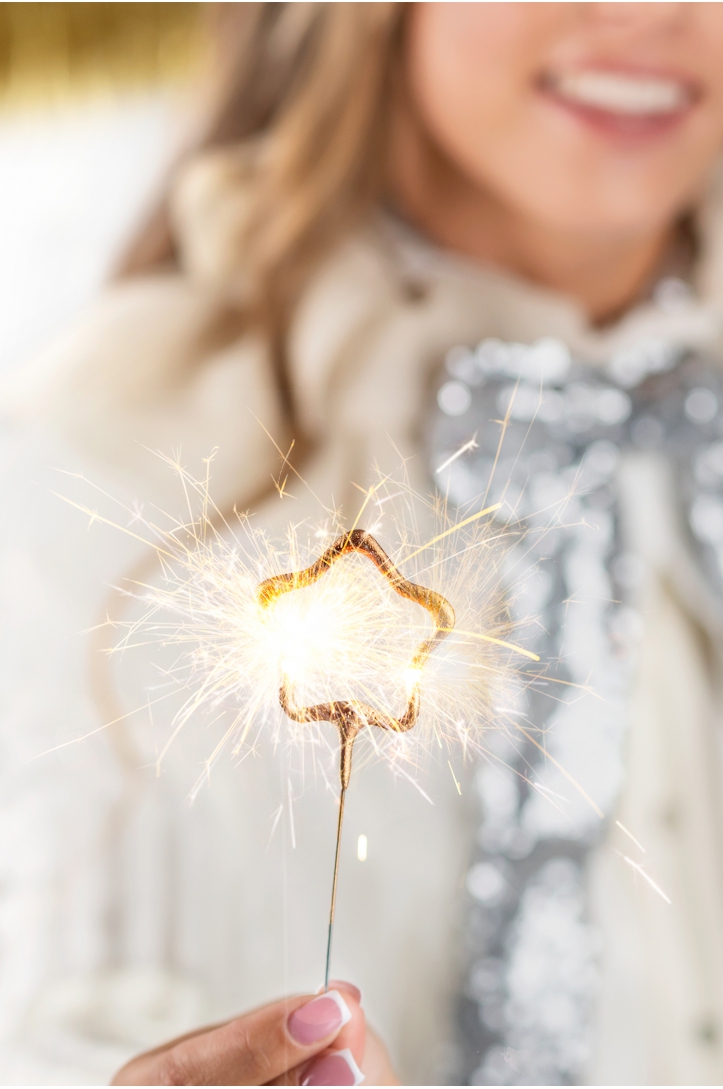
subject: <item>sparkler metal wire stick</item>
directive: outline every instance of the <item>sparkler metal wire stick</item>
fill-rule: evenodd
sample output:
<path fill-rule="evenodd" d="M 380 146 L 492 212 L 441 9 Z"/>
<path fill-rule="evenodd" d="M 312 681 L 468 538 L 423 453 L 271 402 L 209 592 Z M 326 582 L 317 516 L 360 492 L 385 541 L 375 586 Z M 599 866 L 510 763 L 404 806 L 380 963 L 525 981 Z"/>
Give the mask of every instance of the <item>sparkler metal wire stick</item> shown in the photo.
<path fill-rule="evenodd" d="M 431 653 L 453 628 L 455 623 L 454 609 L 442 595 L 405 579 L 375 539 L 364 530 L 356 529 L 341 535 L 312 565 L 302 570 L 274 576 L 262 582 L 256 593 L 261 606 L 268 607 L 284 594 L 313 584 L 342 557 L 351 553 L 360 553 L 371 560 L 399 595 L 420 605 L 431 614 L 435 627 L 434 633 L 420 643 L 410 663 L 407 707 L 399 718 L 375 709 L 360 700 L 346 700 L 300 707 L 295 701 L 292 681 L 286 673 L 282 673 L 279 695 L 280 704 L 289 718 L 297 722 L 329 721 L 338 728 L 340 740 L 340 795 L 326 958 L 324 988 L 328 989 L 345 798 L 351 775 L 353 745 L 360 730 L 367 725 L 397 732 L 405 732 L 414 726 L 419 716 L 421 671 Z"/>

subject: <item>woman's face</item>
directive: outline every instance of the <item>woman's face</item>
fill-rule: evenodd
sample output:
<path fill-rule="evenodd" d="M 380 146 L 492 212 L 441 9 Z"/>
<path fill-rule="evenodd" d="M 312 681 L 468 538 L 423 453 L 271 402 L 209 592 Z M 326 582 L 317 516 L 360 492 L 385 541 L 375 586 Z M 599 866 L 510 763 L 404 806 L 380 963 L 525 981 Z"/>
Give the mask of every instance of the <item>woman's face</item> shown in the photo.
<path fill-rule="evenodd" d="M 723 3 L 422 3 L 414 5 L 409 24 L 408 69 L 412 100 L 425 128 L 449 160 L 469 179 L 524 216 L 557 229 L 597 233 L 649 231 L 686 208 L 699 193 L 723 144 Z"/>

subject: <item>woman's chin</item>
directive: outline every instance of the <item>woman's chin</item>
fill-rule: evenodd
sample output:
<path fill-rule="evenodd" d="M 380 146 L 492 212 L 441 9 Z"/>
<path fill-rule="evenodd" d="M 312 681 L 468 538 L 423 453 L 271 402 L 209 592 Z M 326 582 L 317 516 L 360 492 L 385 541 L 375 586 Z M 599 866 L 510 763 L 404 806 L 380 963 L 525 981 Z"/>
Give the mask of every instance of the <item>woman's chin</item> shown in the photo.
<path fill-rule="evenodd" d="M 557 134 L 535 142 L 536 153 L 518 156 L 513 170 L 487 169 L 487 175 L 495 173 L 495 191 L 506 193 L 508 201 L 527 219 L 571 235 L 617 238 L 641 236 L 660 230 L 690 204 L 697 192 L 700 174 L 705 166 L 705 158 L 692 140 L 675 138 L 667 145 L 661 141 L 647 145 L 647 154 L 628 155 L 622 163 L 619 149 L 598 141 L 569 140 L 569 134 Z M 533 190 L 526 182 L 532 175 L 537 181 Z"/>
<path fill-rule="evenodd" d="M 622 187 L 618 172 L 602 163 L 599 169 L 580 168 L 573 182 L 567 169 L 563 182 L 562 171 L 540 169 L 536 171 L 538 182 L 536 194 L 531 194 L 525 186 L 512 193 L 513 182 L 509 184 L 510 202 L 522 216 L 524 221 L 562 239 L 566 238 L 579 244 L 589 240 L 591 245 L 599 246 L 601 242 L 620 242 L 644 238 L 658 233 L 688 205 L 688 200 L 681 193 L 682 186 L 661 186 L 657 171 L 651 176 L 630 177 Z"/>

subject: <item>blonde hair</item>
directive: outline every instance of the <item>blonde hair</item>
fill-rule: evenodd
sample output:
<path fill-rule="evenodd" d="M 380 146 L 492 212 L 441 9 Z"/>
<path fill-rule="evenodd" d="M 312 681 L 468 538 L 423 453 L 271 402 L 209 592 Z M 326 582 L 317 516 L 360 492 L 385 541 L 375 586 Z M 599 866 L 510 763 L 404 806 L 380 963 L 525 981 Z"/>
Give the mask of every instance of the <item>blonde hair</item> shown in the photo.
<path fill-rule="evenodd" d="M 253 165 L 246 195 L 249 204 L 248 225 L 242 239 L 244 269 L 252 289 L 243 320 L 260 325 L 269 339 L 283 401 L 293 428 L 295 414 L 285 357 L 285 341 L 294 307 L 311 272 L 338 241 L 362 222 L 381 193 L 384 177 L 386 123 L 395 74 L 403 7 L 397 3 L 267 3 L 214 4 L 217 86 L 210 120 L 200 148 L 247 145 Z M 174 260 L 174 245 L 167 209 L 163 205 L 129 252 L 122 270 L 127 276 Z"/>
<path fill-rule="evenodd" d="M 385 113 L 391 88 L 402 8 L 394 3 L 236 3 L 215 5 L 218 81 L 214 110 L 200 147 L 210 149 L 247 143 L 254 163 L 248 194 L 252 207 L 242 255 L 254 289 L 241 323 L 259 323 L 268 335 L 281 396 L 296 443 L 295 458 L 303 458 L 308 446 L 298 425 L 286 369 L 285 338 L 294 306 L 309 275 L 336 242 L 363 220 L 382 190 L 385 152 Z M 91 687 L 101 720 L 110 723 L 109 736 L 125 776 L 125 790 L 108 819 L 109 850 L 118 850 L 138 784 L 138 769 L 142 764 L 113 682 L 103 619 L 120 616 L 129 598 L 115 588 L 106 600 L 91 646 Z M 174 262 L 174 240 L 165 200 L 131 247 L 119 272 L 126 277 Z M 127 577 L 144 581 L 159 558 L 156 551 L 149 551 Z M 209 336 L 238 336 L 239 324 L 220 314 Z M 256 496 L 243 496 L 244 507 L 254 506 L 274 490 L 266 484 Z M 221 525 L 232 512 L 224 511 L 218 520 Z"/>

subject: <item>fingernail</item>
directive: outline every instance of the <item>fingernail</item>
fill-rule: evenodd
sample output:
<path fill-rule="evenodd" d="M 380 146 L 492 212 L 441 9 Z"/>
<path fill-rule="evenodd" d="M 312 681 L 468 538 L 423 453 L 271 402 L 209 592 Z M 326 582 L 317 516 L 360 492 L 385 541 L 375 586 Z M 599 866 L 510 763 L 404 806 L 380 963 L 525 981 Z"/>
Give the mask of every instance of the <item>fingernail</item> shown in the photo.
<path fill-rule="evenodd" d="M 364 1076 L 354 1059 L 350 1049 L 345 1049 L 329 1053 L 316 1060 L 309 1069 L 302 1086 L 356 1086 L 364 1082 Z"/>
<path fill-rule="evenodd" d="M 288 1025 L 289 1033 L 296 1042 L 305 1045 L 316 1043 L 338 1030 L 351 1019 L 351 1013 L 342 996 L 335 990 L 331 990 L 296 1010 L 289 1019 Z"/>
<path fill-rule="evenodd" d="M 362 994 L 359 988 L 349 982 L 340 980 L 330 980 L 330 986 L 336 988 L 341 988 L 349 993 L 354 998 L 356 1002 L 361 1003 Z M 321 994 L 324 990 L 323 986 L 317 993 Z"/>

